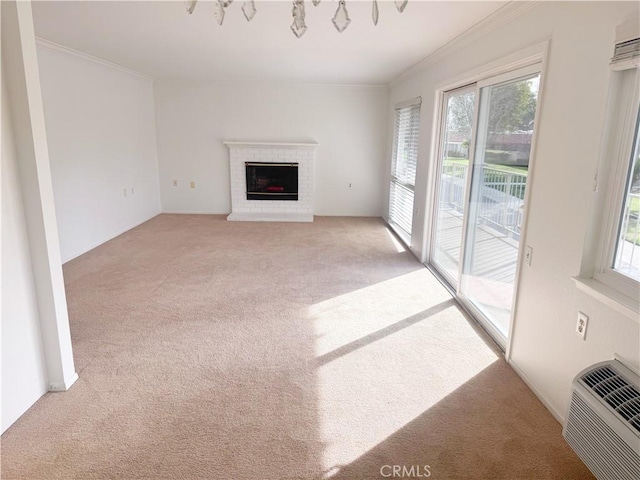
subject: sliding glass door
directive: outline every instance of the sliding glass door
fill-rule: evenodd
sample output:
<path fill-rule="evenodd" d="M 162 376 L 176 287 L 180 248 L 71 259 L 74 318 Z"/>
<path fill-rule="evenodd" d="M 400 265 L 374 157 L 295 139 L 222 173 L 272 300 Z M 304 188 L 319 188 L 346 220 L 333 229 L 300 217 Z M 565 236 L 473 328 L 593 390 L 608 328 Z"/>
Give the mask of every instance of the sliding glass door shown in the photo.
<path fill-rule="evenodd" d="M 534 66 L 487 80 L 446 94 L 447 107 L 443 113 L 436 206 L 434 213 L 430 262 L 452 286 L 459 298 L 479 320 L 496 341 L 504 347 L 508 339 L 518 262 L 534 122 L 538 103 L 539 68 Z M 465 150 L 457 147 L 459 141 L 470 146 Z"/>
<path fill-rule="evenodd" d="M 453 287 L 457 287 L 462 249 L 462 243 L 470 153 L 472 142 L 472 131 L 475 114 L 476 87 L 472 86 L 445 93 L 445 110 L 443 119 L 440 152 L 438 195 L 437 207 L 434 216 L 434 229 L 432 255 L 431 261 L 445 278 Z"/>

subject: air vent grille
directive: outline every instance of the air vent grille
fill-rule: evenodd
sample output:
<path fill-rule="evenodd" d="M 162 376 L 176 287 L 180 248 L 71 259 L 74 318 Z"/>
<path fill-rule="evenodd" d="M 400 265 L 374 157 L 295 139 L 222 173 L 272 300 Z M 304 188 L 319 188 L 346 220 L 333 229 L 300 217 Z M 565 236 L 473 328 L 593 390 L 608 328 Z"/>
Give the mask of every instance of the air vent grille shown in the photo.
<path fill-rule="evenodd" d="M 583 376 L 580 380 L 608 405 L 638 434 L 640 434 L 640 391 L 610 366 L 604 366 L 591 371 Z"/>
<path fill-rule="evenodd" d="M 616 45 L 614 51 L 614 55 L 612 59 L 612 63 L 619 62 L 628 59 L 636 57 L 640 55 L 640 38 L 636 38 L 631 40 L 620 43 Z"/>

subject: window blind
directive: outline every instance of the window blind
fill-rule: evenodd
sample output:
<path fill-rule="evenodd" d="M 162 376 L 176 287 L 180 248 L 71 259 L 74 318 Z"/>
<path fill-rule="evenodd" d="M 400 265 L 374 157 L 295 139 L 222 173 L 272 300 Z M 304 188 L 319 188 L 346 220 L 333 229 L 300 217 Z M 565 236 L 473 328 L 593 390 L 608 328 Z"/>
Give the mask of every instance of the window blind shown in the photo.
<path fill-rule="evenodd" d="M 637 67 L 640 59 L 640 38 L 633 39 L 615 44 L 614 54 L 610 64 L 613 70 L 622 70 Z"/>
<path fill-rule="evenodd" d="M 392 226 L 400 229 L 399 233 L 403 236 L 410 238 L 412 230 L 412 225 L 414 193 L 418 152 L 418 144 L 420 120 L 420 103 L 419 98 L 417 101 L 397 107 L 395 111 L 395 126 L 394 131 L 393 154 L 391 168 L 391 177 L 389 211 L 389 221 Z"/>

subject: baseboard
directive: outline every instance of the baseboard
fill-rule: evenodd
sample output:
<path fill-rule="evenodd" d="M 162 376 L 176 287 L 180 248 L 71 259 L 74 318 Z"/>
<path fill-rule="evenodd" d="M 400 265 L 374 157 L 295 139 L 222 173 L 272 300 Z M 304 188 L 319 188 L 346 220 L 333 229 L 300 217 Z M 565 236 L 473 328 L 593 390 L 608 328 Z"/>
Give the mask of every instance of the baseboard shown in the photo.
<path fill-rule="evenodd" d="M 163 214 L 167 214 L 188 215 L 228 215 L 230 212 L 223 212 L 203 211 L 199 211 L 179 210 L 163 210 L 159 213 Z"/>
<path fill-rule="evenodd" d="M 162 212 L 157 212 L 150 216 L 143 219 L 143 220 L 135 222 L 135 223 L 123 229 L 119 230 L 104 240 L 100 241 L 85 249 L 79 253 L 73 255 L 69 258 L 63 259 L 62 263 L 64 264 L 80 256 L 117 237 L 138 226 L 143 224 L 159 215 Z"/>
<path fill-rule="evenodd" d="M 73 384 L 77 381 L 79 377 L 77 373 L 78 372 L 74 372 L 73 376 L 67 381 L 59 383 L 49 383 L 48 390 L 52 392 L 60 392 L 69 390 Z"/>
<path fill-rule="evenodd" d="M 508 363 L 511 367 L 549 411 L 560 424 L 564 425 L 565 421 L 564 416 L 557 411 L 540 391 L 528 377 L 517 365 L 513 360 L 509 360 Z"/>

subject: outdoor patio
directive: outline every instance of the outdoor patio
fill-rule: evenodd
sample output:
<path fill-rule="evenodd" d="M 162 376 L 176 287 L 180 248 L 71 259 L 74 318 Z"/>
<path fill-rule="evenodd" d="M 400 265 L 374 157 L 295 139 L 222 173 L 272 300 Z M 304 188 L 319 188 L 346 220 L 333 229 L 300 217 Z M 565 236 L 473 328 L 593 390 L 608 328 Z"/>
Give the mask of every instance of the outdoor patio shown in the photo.
<path fill-rule="evenodd" d="M 518 255 L 518 244 L 516 240 L 500 233 L 488 225 L 481 224 L 476 226 L 473 261 L 462 278 L 463 290 L 467 292 L 471 300 L 485 313 L 491 316 L 500 331 L 507 335 L 509 324 L 514 282 Z M 462 215 L 454 209 L 441 210 L 441 222 L 439 230 L 438 241 L 439 250 L 437 260 L 450 273 L 457 277 L 457 262 L 460 257 L 460 248 L 462 232 Z"/>

